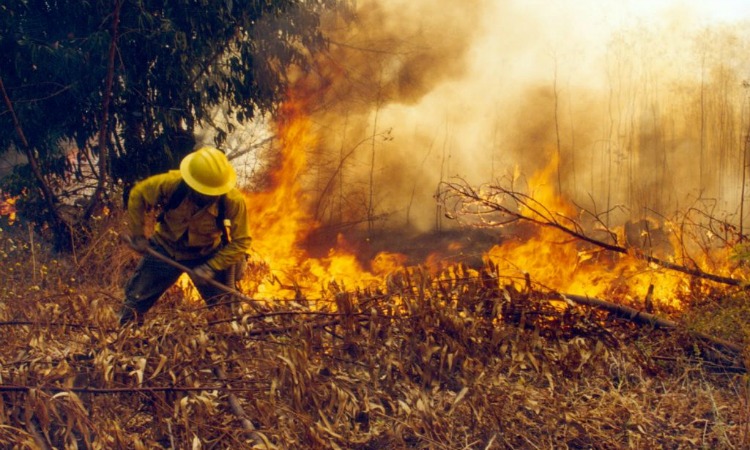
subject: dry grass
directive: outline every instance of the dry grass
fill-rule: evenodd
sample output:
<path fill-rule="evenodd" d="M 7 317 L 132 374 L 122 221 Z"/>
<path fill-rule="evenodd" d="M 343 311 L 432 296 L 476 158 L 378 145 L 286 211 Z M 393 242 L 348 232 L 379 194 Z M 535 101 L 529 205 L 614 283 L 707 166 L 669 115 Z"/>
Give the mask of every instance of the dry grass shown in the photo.
<path fill-rule="evenodd" d="M 297 448 L 328 449 L 451 449 L 580 448 L 609 449 L 747 448 L 750 444 L 748 379 L 739 369 L 740 362 L 700 358 L 710 349 L 684 332 L 669 333 L 641 328 L 584 307 L 551 305 L 540 292 L 510 288 L 494 273 L 479 274 L 457 266 L 435 278 L 417 269 L 391 277 L 383 291 L 343 292 L 333 285 L 326 294 L 331 306 L 315 312 L 285 303 L 229 321 L 184 298 L 185 293 L 175 288 L 153 309 L 143 327 L 118 330 L 115 318 L 123 278 L 135 260 L 104 223 L 93 246 L 72 258 L 58 259 L 31 245 L 24 232 L 4 241 L 2 273 L 6 280 L 0 306 L 0 382 L 0 447 L 7 448 L 185 449 Z M 229 410 L 229 394 L 237 399 L 256 432 L 245 432 L 238 417 Z M 727 330 L 723 337 L 744 340 L 742 336 Z M 222 368 L 226 379 L 218 380 L 217 368 Z"/>

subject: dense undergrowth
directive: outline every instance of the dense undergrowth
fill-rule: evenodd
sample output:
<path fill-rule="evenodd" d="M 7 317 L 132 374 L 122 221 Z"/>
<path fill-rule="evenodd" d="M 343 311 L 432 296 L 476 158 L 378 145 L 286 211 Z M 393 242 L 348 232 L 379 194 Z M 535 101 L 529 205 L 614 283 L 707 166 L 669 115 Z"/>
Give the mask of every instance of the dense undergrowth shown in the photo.
<path fill-rule="evenodd" d="M 143 327 L 118 329 L 115 314 L 121 302 L 121 285 L 138 258 L 117 240 L 118 221 L 113 217 L 97 231 L 88 247 L 68 256 L 52 255 L 24 226 L 3 227 L 1 272 L 4 279 L 0 309 L 0 448 L 184 449 L 189 448 L 224 449 L 258 448 L 367 449 L 666 448 L 747 448 L 750 444 L 750 396 L 742 355 L 726 355 L 690 334 L 694 329 L 745 345 L 748 311 L 744 295 L 720 290 L 685 298 L 685 311 L 670 317 L 685 324 L 684 329 L 665 331 L 643 327 L 590 308 L 545 300 L 546 294 L 527 285 L 511 286 L 489 268 L 477 272 L 458 265 L 436 276 L 415 268 L 389 277 L 382 287 L 349 291 L 330 283 L 314 295 L 325 300 L 308 304 L 302 294 L 294 301 L 251 307 L 234 304 L 230 311 L 207 310 L 186 291 L 175 287 L 151 310 Z"/>

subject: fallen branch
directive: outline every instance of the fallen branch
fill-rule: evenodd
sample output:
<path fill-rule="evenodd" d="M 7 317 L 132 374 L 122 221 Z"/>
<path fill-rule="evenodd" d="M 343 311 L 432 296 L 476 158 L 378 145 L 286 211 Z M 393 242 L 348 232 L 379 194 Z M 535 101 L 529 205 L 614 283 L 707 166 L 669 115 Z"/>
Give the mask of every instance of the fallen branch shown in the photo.
<path fill-rule="evenodd" d="M 560 298 L 569 300 L 579 304 L 590 306 L 605 310 L 614 314 L 619 317 L 624 318 L 640 325 L 649 325 L 655 328 L 670 329 L 676 329 L 680 327 L 678 323 L 664 318 L 623 305 L 610 302 L 600 299 L 576 295 L 557 293 L 556 296 Z M 701 339 L 712 343 L 724 350 L 737 354 L 742 354 L 744 348 L 742 345 L 697 331 L 690 331 L 691 334 Z"/>
<path fill-rule="evenodd" d="M 464 183 L 443 183 L 448 189 L 441 194 L 443 204 L 447 203 L 447 199 L 451 197 L 459 197 L 457 208 L 466 210 L 465 203 L 475 206 L 476 210 L 463 212 L 479 216 L 493 212 L 505 214 L 513 218 L 507 222 L 518 221 L 524 221 L 533 223 L 540 226 L 554 228 L 577 239 L 615 253 L 629 254 L 650 263 L 695 277 L 712 281 L 723 284 L 745 288 L 750 287 L 747 281 L 722 276 L 705 272 L 696 268 L 692 268 L 670 262 L 644 253 L 636 248 L 623 246 L 602 241 L 588 236 L 574 219 L 551 211 L 532 197 L 497 186 L 491 186 L 496 193 L 491 195 L 484 194 Z M 498 197 L 510 199 L 520 208 L 516 211 L 494 199 Z M 519 211 L 524 209 L 530 211 L 528 215 Z M 559 219 L 563 220 L 571 225 L 563 224 Z"/>
<path fill-rule="evenodd" d="M 16 385 L 0 385 L 0 392 L 28 392 L 35 389 L 41 391 L 54 393 L 67 392 L 81 393 L 98 395 L 117 394 L 145 393 L 162 392 L 194 392 L 211 391 L 234 392 L 256 392 L 258 388 L 234 388 L 222 385 L 200 386 L 164 386 L 142 387 L 104 388 L 80 387 L 40 386 Z"/>
<path fill-rule="evenodd" d="M 33 326 L 56 327 L 71 328 L 95 330 L 100 330 L 101 327 L 94 325 L 82 324 L 78 323 L 56 322 L 34 321 L 15 320 L 11 321 L 0 321 L 0 326 Z M 116 331 L 116 328 L 111 330 L 104 330 L 107 331 Z"/>

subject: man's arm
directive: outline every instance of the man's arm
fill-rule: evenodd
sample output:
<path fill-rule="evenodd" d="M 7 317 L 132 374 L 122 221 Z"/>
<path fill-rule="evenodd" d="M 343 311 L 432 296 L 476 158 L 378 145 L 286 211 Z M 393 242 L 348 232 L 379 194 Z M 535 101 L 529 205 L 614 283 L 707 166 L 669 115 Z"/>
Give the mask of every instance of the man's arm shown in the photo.
<path fill-rule="evenodd" d="M 238 262 L 249 252 L 251 245 L 252 239 L 250 235 L 249 222 L 247 207 L 244 196 L 237 190 L 235 189 L 226 194 L 225 217 L 230 220 L 230 243 L 224 247 L 210 260 L 207 263 L 211 268 L 218 271 L 226 269 Z"/>
<path fill-rule="evenodd" d="M 179 183 L 181 179 L 177 170 L 152 176 L 136 184 L 131 191 L 128 202 L 128 213 L 130 232 L 132 237 L 137 237 L 145 235 L 144 225 L 146 212 L 157 205 L 170 195 Z"/>

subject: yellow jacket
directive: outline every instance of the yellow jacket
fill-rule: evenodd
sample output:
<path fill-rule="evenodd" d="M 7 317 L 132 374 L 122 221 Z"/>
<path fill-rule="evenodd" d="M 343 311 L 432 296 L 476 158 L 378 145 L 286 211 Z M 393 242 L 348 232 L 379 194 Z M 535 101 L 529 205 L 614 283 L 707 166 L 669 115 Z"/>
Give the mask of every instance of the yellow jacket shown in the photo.
<path fill-rule="evenodd" d="M 230 230 L 231 242 L 221 248 L 222 231 L 217 226 L 218 202 L 214 202 L 207 206 L 201 208 L 193 202 L 188 194 L 177 207 L 165 212 L 163 221 L 156 222 L 153 239 L 160 245 L 176 260 L 188 260 L 213 255 L 206 263 L 214 270 L 223 270 L 240 261 L 249 250 L 251 242 L 245 198 L 239 190 L 234 188 L 225 195 L 225 218 L 230 220 Z M 152 176 L 136 184 L 131 191 L 128 202 L 128 213 L 132 236 L 144 236 L 145 213 L 158 206 L 163 208 L 179 185 L 182 179 L 179 171 L 175 170 Z"/>

